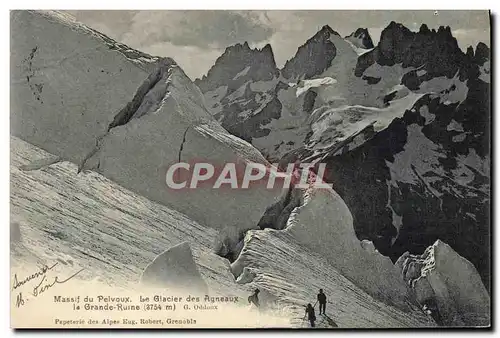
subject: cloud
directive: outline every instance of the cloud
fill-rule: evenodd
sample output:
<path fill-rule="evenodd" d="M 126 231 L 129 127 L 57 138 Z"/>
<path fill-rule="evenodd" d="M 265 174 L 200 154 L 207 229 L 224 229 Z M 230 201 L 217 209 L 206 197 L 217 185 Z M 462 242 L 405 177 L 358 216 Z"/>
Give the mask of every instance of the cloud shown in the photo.
<path fill-rule="evenodd" d="M 79 21 L 131 47 L 155 56 L 166 56 L 174 58 L 177 62 L 192 79 L 199 77 L 207 72 L 209 68 L 222 53 L 225 48 L 236 43 L 242 43 L 246 41 L 252 44 L 258 44 L 263 41 L 267 41 L 275 32 L 265 11 L 116 11 L 86 11 L 67 11 Z"/>
<path fill-rule="evenodd" d="M 112 10 L 105 11 L 101 10 L 75 10 L 71 11 L 66 11 L 73 15 L 77 20 L 121 42 L 123 35 L 130 31 L 130 26 L 131 28 L 133 17 L 140 11 Z"/>
<path fill-rule="evenodd" d="M 277 64 L 281 66 L 294 55 L 298 47 L 317 32 L 326 23 L 341 35 L 346 36 L 361 27 L 368 28 L 374 43 L 378 43 L 382 30 L 392 21 L 399 22 L 416 31 L 423 22 L 430 28 L 437 28 L 441 25 L 450 26 L 461 48 L 465 50 L 468 45 L 476 46 L 479 41 L 489 44 L 489 11 L 438 11 L 437 16 L 434 10 L 411 11 L 395 10 L 355 11 L 337 11 L 321 10 L 299 11 L 274 10 L 270 11 L 157 11 L 71 11 L 78 20 L 131 47 L 156 56 L 168 56 L 174 58 L 192 79 L 206 73 L 227 46 L 246 41 L 253 47 L 261 47 L 268 43 L 272 46 Z"/>
<path fill-rule="evenodd" d="M 212 48 L 222 48 L 240 42 L 257 42 L 268 39 L 273 33 L 273 29 L 264 23 L 260 13 L 252 12 L 218 11 L 142 11 L 135 14 L 132 18 L 129 30 L 123 37 L 124 43 L 146 46 L 154 44 L 167 42 L 179 46 L 194 46 L 207 49 Z"/>
<path fill-rule="evenodd" d="M 471 46 L 475 48 L 479 42 L 482 42 L 489 46 L 490 44 L 489 34 L 489 30 L 485 29 L 458 29 L 456 30 L 452 30 L 452 35 L 456 38 L 459 45 L 464 52 L 467 48 L 467 47 Z"/>
<path fill-rule="evenodd" d="M 222 54 L 223 50 L 217 49 L 204 49 L 194 46 L 181 46 L 175 45 L 169 42 L 161 42 L 157 43 L 151 44 L 142 48 L 141 51 L 154 55 L 171 56 L 179 65 L 189 77 L 193 80 L 204 75 L 215 62 L 218 57 Z"/>

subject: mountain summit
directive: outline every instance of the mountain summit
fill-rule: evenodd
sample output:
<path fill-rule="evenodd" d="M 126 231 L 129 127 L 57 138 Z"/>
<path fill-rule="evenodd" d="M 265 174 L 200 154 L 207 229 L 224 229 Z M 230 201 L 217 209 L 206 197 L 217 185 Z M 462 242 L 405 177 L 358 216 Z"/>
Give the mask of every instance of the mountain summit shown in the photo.
<path fill-rule="evenodd" d="M 294 57 L 286 62 L 282 70 L 283 77 L 287 79 L 310 78 L 315 75 L 317 75 L 328 68 L 337 54 L 337 49 L 335 45 L 331 40 L 331 36 L 336 36 L 340 37 L 340 35 L 327 25 L 325 25 L 312 37 L 303 45 L 299 47 Z"/>
<path fill-rule="evenodd" d="M 346 40 L 352 43 L 355 47 L 359 48 L 368 49 L 374 48 L 374 45 L 370 35 L 367 28 L 359 28 L 358 29 L 349 35 L 345 37 Z"/>
<path fill-rule="evenodd" d="M 261 49 L 254 49 L 250 48 L 248 42 L 241 44 L 237 44 L 226 48 L 224 52 L 210 69 L 207 74 L 200 79 L 195 80 L 195 84 L 204 92 L 212 90 L 224 85 L 229 85 L 230 89 L 236 89 L 242 84 L 248 81 L 266 81 L 270 80 L 274 77 L 278 77 L 279 73 L 271 46 L 268 44 Z"/>
<path fill-rule="evenodd" d="M 434 29 L 430 30 L 424 23 L 418 32 L 412 32 L 402 24 L 392 21 L 382 32 L 378 45 L 371 51 L 360 56 L 355 72 L 356 76 L 362 76 L 363 72 L 369 67 L 374 64 L 385 66 L 392 66 L 396 64 L 401 64 L 403 68 L 412 68 L 420 70 L 423 75 L 418 75 L 414 73 L 409 73 L 401 82 L 412 89 L 417 89 L 422 82 L 427 81 L 435 77 L 444 76 L 451 78 L 457 73 L 459 69 L 463 69 L 466 62 L 465 55 L 458 46 L 457 40 L 453 37 L 450 27 L 439 27 L 437 31 Z"/>

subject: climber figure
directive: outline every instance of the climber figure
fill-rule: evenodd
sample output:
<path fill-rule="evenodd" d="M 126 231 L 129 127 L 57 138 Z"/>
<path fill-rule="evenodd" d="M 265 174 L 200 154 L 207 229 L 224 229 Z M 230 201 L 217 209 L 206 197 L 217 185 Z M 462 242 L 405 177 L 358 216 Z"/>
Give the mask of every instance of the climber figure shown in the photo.
<path fill-rule="evenodd" d="M 311 327 L 315 327 L 315 320 L 316 322 L 315 312 L 313 306 L 309 303 L 306 308 L 305 313 L 308 317 L 308 319 L 310 323 Z"/>
<path fill-rule="evenodd" d="M 326 296 L 323 292 L 323 289 L 320 289 L 318 294 L 317 296 L 317 300 L 319 303 L 319 314 L 325 314 L 326 308 L 326 304 L 327 300 Z"/>
<path fill-rule="evenodd" d="M 255 289 L 254 293 L 248 297 L 248 301 L 251 305 L 252 303 L 258 308 L 260 307 L 258 295 L 260 292 L 260 290 L 259 289 Z"/>

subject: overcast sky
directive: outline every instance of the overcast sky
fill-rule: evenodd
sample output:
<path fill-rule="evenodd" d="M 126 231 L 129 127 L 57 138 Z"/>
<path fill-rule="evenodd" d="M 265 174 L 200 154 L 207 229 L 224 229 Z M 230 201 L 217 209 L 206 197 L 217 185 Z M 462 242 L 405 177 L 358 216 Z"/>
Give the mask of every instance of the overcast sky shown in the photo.
<path fill-rule="evenodd" d="M 156 56 L 166 56 L 174 58 L 192 79 L 199 77 L 206 73 L 227 46 L 240 42 L 248 41 L 251 46 L 261 47 L 268 43 L 272 46 L 278 66 L 282 66 L 286 60 L 292 57 L 298 48 L 326 23 L 344 37 L 359 27 L 368 28 L 374 43 L 378 42 L 382 30 L 392 21 L 398 22 L 413 30 L 417 30 L 423 22 L 431 29 L 441 25 L 450 26 L 463 51 L 470 45 L 476 46 L 479 41 L 489 44 L 489 17 L 487 11 L 342 11 L 160 11 L 87 11 L 67 11 L 75 16 L 77 20 L 131 47 Z"/>

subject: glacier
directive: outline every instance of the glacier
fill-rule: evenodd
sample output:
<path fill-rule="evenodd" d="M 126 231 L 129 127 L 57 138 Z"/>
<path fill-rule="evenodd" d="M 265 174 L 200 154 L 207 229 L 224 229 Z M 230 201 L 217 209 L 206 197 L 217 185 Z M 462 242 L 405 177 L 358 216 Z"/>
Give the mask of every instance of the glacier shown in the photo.
<path fill-rule="evenodd" d="M 249 163 L 271 164 L 254 145 L 231 134 L 221 126 L 210 106 L 227 93 L 228 88 L 219 86 L 204 94 L 172 59 L 152 56 L 132 50 L 56 11 L 12 11 L 11 16 L 12 43 L 11 84 L 11 233 L 11 263 L 16 270 L 38 262 L 58 261 L 61 265 L 86 269 L 77 277 L 82 284 L 94 283 L 140 291 L 152 280 L 165 286 L 184 277 L 193 279 L 190 289 L 207 291 L 213 296 L 246 298 L 257 286 L 261 289 L 265 313 L 245 319 L 246 309 L 234 308 L 239 325 L 251 327 L 303 327 L 303 306 L 312 300 L 317 289 L 323 288 L 333 301 L 328 310 L 332 317 L 317 324 L 321 327 L 433 327 L 437 323 L 422 310 L 412 290 L 407 288 L 398 266 L 356 236 L 351 211 L 334 189 L 314 188 L 268 189 L 259 186 L 244 190 L 199 188 L 186 191 L 170 191 L 165 182 L 166 169 L 174 163 L 204 161 L 216 165 L 231 162 L 243 166 Z M 357 55 L 351 44 L 330 32 L 327 36 L 336 46 L 339 57 L 316 78 L 302 82 L 307 88 L 297 101 L 297 89 L 285 84 L 279 94 L 284 106 L 306 105 L 311 89 L 316 90 L 321 101 L 310 119 L 321 123 L 320 113 L 349 113 L 349 108 L 328 100 L 335 82 L 359 84 L 361 80 L 350 76 L 356 66 L 352 61 Z M 406 92 L 400 89 L 390 107 L 354 107 L 368 116 L 381 111 L 379 119 L 353 127 L 352 135 L 344 135 L 338 141 L 345 141 L 369 127 L 383 129 L 409 105 L 413 104 L 423 94 Z M 249 83 L 250 68 L 243 67 L 231 78 L 242 86 L 233 89 L 234 96 L 259 92 L 258 102 L 264 110 L 274 108 L 266 94 L 282 84 L 279 77 Z M 280 121 L 293 137 L 290 126 L 300 126 L 307 114 L 294 117 L 291 108 Z M 261 51 L 265 58 L 273 58 L 269 45 Z M 277 139 L 276 127 L 269 137 Z M 396 71 L 398 80 L 404 75 Z"/>

